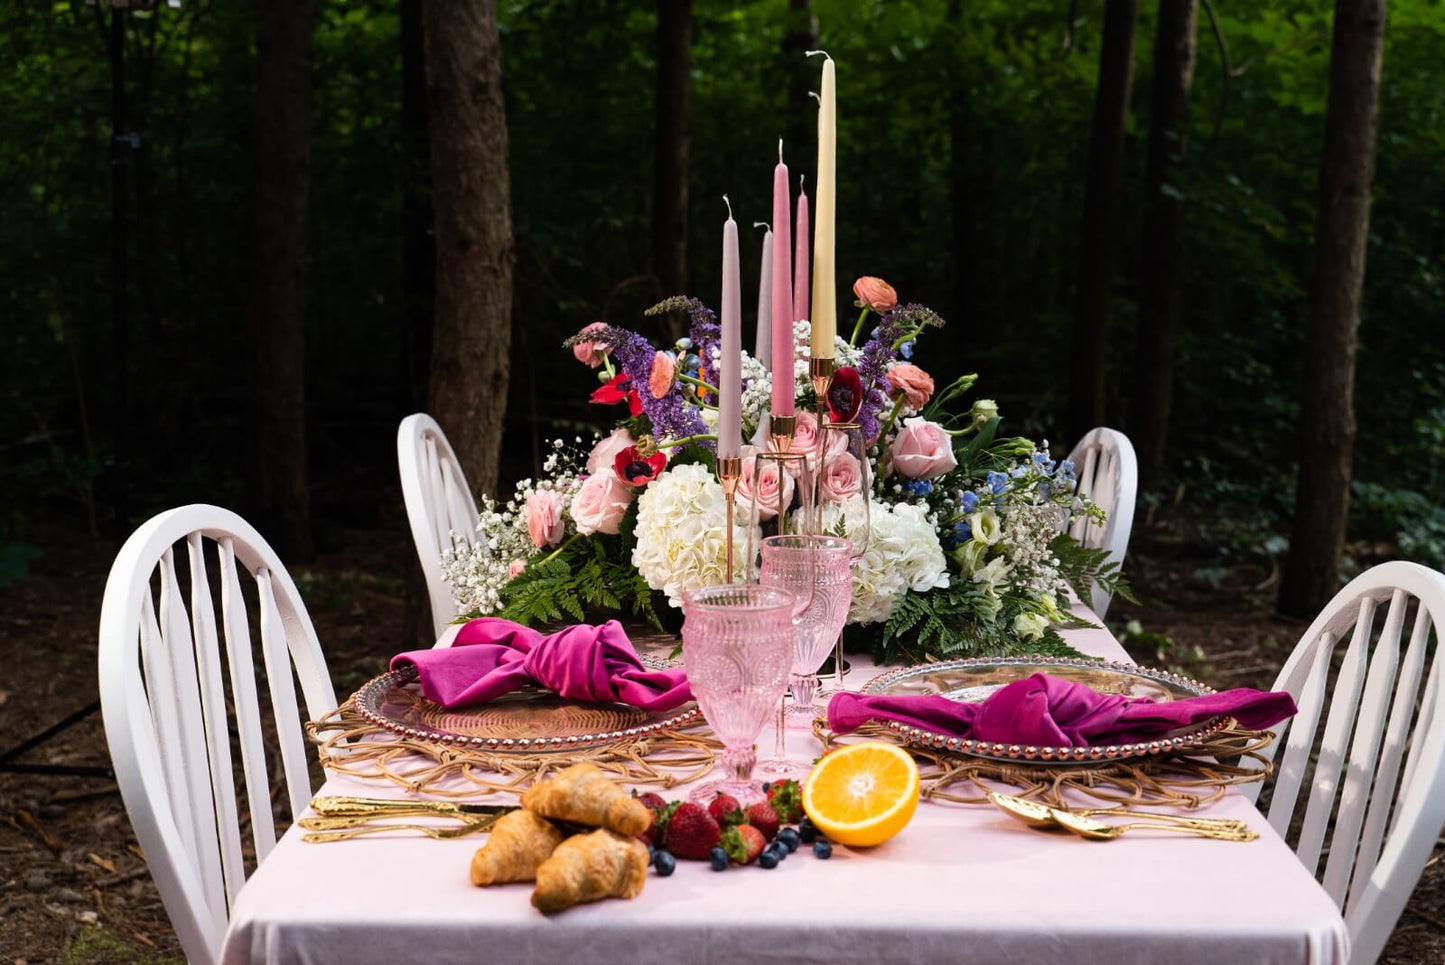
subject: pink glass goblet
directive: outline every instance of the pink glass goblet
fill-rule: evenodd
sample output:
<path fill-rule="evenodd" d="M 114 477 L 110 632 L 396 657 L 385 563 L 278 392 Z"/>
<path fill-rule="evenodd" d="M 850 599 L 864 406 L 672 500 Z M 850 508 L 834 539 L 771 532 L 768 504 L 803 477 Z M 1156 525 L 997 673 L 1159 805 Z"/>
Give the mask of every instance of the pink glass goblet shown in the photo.
<path fill-rule="evenodd" d="M 684 593 L 683 657 L 691 689 L 707 722 L 724 745 L 722 763 L 726 777 L 697 786 L 688 797 L 698 803 L 708 803 L 720 792 L 728 793 L 744 805 L 766 798 L 759 784 L 751 779 L 756 762 L 755 741 L 786 688 L 793 660 L 793 594 L 779 588 L 748 584 L 727 584 L 694 590 Z"/>
<path fill-rule="evenodd" d="M 813 702 L 818 689 L 818 671 L 845 624 L 851 601 L 851 547 L 848 540 L 833 536 L 789 536 L 770 537 L 762 541 L 761 585 L 784 589 L 809 602 L 807 607 L 793 619 L 793 648 L 791 674 L 792 715 L 811 719 L 814 713 Z M 780 705 L 776 731 L 775 757 L 763 763 L 766 769 L 777 774 L 795 773 L 804 770 L 785 756 L 786 718 L 789 712 L 786 697 Z"/>

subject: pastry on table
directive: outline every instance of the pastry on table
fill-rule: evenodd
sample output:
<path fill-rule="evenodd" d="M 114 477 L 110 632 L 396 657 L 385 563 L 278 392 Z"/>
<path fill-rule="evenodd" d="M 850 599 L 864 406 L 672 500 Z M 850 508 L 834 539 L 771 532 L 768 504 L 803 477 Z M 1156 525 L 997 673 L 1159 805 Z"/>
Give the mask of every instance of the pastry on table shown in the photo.
<path fill-rule="evenodd" d="M 547 820 L 525 809 L 518 809 L 505 814 L 492 826 L 487 843 L 474 854 L 470 868 L 470 874 L 473 885 L 484 886 L 499 883 L 535 880 L 537 870 L 563 841 L 563 834 Z"/>
<path fill-rule="evenodd" d="M 639 801 L 628 794 L 595 764 L 583 762 L 568 767 L 552 778 L 534 785 L 522 793 L 521 798 L 522 807 L 538 815 L 554 820 L 610 829 L 624 835 L 635 835 L 647 831 L 653 820 L 651 811 Z"/>
<path fill-rule="evenodd" d="M 649 862 L 647 846 L 635 837 L 620 835 L 605 828 L 585 834 L 575 835 L 562 842 L 536 871 L 536 884 L 531 900 L 534 906 L 544 912 L 555 912 L 583 903 L 610 897 L 632 898 L 643 890 Z"/>

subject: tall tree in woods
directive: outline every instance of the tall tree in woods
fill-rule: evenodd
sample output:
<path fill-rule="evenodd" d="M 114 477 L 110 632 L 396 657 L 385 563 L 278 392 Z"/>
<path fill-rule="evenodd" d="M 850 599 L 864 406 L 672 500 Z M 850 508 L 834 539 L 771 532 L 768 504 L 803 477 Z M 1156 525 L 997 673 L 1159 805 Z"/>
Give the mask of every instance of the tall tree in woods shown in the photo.
<path fill-rule="evenodd" d="M 686 261 L 689 148 L 690 59 L 692 36 L 692 0 L 658 0 L 657 39 L 657 80 L 655 98 L 654 196 L 652 218 L 652 248 L 653 272 L 663 295 L 681 294 L 687 289 L 687 265 Z"/>
<path fill-rule="evenodd" d="M 436 256 L 435 318 L 428 409 L 447 432 L 471 484 L 485 492 L 496 491 L 509 376 L 514 258 L 506 116 L 502 82 L 501 48 L 494 0 L 423 0 L 423 17 Z"/>
<path fill-rule="evenodd" d="M 432 336 L 435 265 L 429 167 L 429 151 L 426 104 L 425 55 L 422 24 L 422 0 L 401 0 L 399 8 L 401 57 L 401 148 L 403 164 L 402 206 L 403 316 L 405 353 L 408 369 L 404 387 L 404 406 L 411 412 L 426 405 Z"/>
<path fill-rule="evenodd" d="M 1106 0 L 1102 39 L 1088 153 L 1086 189 L 1079 250 L 1070 375 L 1070 419 L 1074 437 L 1105 421 L 1105 391 L 1108 329 L 1117 233 L 1116 229 L 1125 128 L 1130 95 L 1137 0 Z"/>
<path fill-rule="evenodd" d="M 817 66 L 809 63 L 806 52 L 816 48 L 818 43 L 818 23 L 813 13 L 811 0 L 788 0 L 787 24 L 781 48 L 786 81 L 785 142 L 787 156 L 796 159 L 812 159 L 816 153 L 817 103 L 809 96 L 817 84 Z"/>
<path fill-rule="evenodd" d="M 305 418 L 305 267 L 309 173 L 309 117 L 312 26 L 312 5 L 294 0 L 260 0 L 257 11 L 255 118 L 255 179 L 252 203 L 252 283 L 249 297 L 246 337 L 253 397 L 251 420 L 254 430 L 249 468 L 250 496 L 261 531 L 291 560 L 304 560 L 313 555 Z"/>
<path fill-rule="evenodd" d="M 1309 290 L 1299 434 L 1301 441 L 1292 534 L 1278 601 L 1281 613 L 1307 617 L 1323 605 L 1336 590 L 1349 508 L 1352 452 L 1356 429 L 1353 402 L 1356 341 L 1369 226 L 1386 12 L 1386 0 L 1336 0 L 1313 272 Z"/>
<path fill-rule="evenodd" d="M 1188 105 L 1195 63 L 1197 12 L 1196 0 L 1160 0 L 1155 40 L 1138 322 L 1129 428 L 1138 452 L 1141 474 L 1146 485 L 1156 477 L 1164 461 L 1172 397 L 1174 341 L 1180 307 L 1181 251 L 1185 197 L 1172 182 L 1184 159 L 1187 143 Z"/>

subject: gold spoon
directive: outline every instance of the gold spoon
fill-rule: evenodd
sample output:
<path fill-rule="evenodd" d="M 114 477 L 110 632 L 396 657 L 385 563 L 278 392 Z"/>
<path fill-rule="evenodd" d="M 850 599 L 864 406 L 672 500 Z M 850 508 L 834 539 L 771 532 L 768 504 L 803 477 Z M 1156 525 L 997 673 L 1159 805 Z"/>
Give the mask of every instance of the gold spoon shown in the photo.
<path fill-rule="evenodd" d="M 1068 812 L 1055 810 L 1052 817 L 1065 829 L 1086 839 L 1111 840 L 1119 837 L 1131 829 L 1148 829 L 1189 834 L 1220 840 L 1245 842 L 1254 840 L 1259 837 L 1258 833 L 1249 829 L 1215 829 L 1186 825 L 1172 825 L 1149 822 L 1138 822 L 1120 825 L 1110 825 Z"/>
<path fill-rule="evenodd" d="M 445 840 L 458 838 L 489 829 L 496 820 L 496 816 L 492 815 L 457 828 L 439 828 L 426 825 L 404 824 L 369 824 L 364 826 L 332 831 L 314 832 L 303 835 L 302 840 L 309 843 L 321 843 L 345 840 L 364 835 L 393 831 L 417 831 L 432 839 Z"/>
<path fill-rule="evenodd" d="M 318 796 L 310 802 L 311 808 L 322 816 L 344 816 L 434 813 L 469 817 L 477 815 L 494 815 L 510 809 L 503 806 L 495 805 L 464 804 L 450 801 L 397 799 L 342 796 Z"/>
<path fill-rule="evenodd" d="M 1189 817 L 1115 808 L 1056 809 L 1038 802 L 997 792 L 988 792 L 988 799 L 997 807 L 1032 827 L 1046 829 L 1060 827 L 1054 815 L 1061 813 L 1069 813 L 1083 817 L 1094 815 L 1126 815 L 1167 824 L 1197 827 L 1218 830 L 1240 831 L 1247 830 L 1248 826 L 1243 822 L 1236 819 Z"/>

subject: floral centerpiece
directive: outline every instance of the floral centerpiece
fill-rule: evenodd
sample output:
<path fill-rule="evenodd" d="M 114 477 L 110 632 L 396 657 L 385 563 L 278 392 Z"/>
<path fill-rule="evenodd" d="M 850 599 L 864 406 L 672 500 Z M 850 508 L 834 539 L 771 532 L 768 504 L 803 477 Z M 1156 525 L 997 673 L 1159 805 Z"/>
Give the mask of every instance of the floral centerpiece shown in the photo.
<path fill-rule="evenodd" d="M 879 662 L 985 653 L 1068 651 L 1056 629 L 1082 623 L 1068 608 L 1069 590 L 1086 599 L 1095 584 L 1128 597 L 1127 583 L 1104 551 L 1082 547 L 1066 530 L 1080 516 L 1102 523 L 1105 513 L 1077 491 L 1073 465 L 1053 459 L 1046 443 L 999 435 L 999 407 L 989 399 L 966 400 L 977 376 L 965 374 L 940 387 L 913 359 L 917 341 L 946 323 L 935 312 L 918 304 L 901 304 L 885 281 L 864 277 L 853 286 L 861 312 L 850 338 L 836 338 L 837 369 L 825 403 L 829 419 L 859 422 L 868 445 L 869 474 L 846 452 L 827 456 L 818 486 L 823 527 L 838 536 L 856 532 L 868 499 L 868 546 L 854 565 L 849 637 L 866 638 Z M 600 385 L 590 399 L 615 413 L 611 430 L 593 439 L 554 440 L 540 478 L 522 480 L 505 504 L 484 497 L 474 545 L 458 539 L 442 561 L 460 610 L 469 616 L 494 614 L 528 624 L 583 617 L 588 610 L 613 611 L 662 626 L 686 589 L 727 581 L 725 499 L 714 471 L 718 395 L 709 380 L 718 369 L 720 330 L 713 312 L 694 298 L 664 300 L 645 314 L 686 313 L 689 335 L 663 350 L 628 328 L 593 322 L 566 343 L 579 362 L 598 370 Z M 795 480 L 766 461 L 753 493 L 754 448 L 745 445 L 734 543 L 743 547 L 750 517 L 774 527 L 775 506 L 794 503 Z M 797 424 L 793 449 L 816 455 L 817 401 L 807 367 L 808 321 L 794 323 Z M 743 435 L 752 440 L 767 414 L 772 380 L 767 367 L 743 353 Z M 741 548 L 731 578 L 742 576 Z"/>

